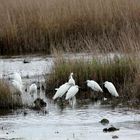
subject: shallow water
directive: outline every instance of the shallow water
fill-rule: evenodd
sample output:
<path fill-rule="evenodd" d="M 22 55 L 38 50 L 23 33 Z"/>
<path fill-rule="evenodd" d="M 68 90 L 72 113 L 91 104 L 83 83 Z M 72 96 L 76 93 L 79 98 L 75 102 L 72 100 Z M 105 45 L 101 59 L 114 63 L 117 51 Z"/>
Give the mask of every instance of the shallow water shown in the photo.
<path fill-rule="evenodd" d="M 119 138 L 119 140 L 140 140 L 140 112 L 135 110 L 129 110 L 125 108 L 119 108 L 113 109 L 108 107 L 97 105 L 90 104 L 81 106 L 74 109 L 68 107 L 62 110 L 56 105 L 48 101 L 49 109 L 49 114 L 43 114 L 42 112 L 38 112 L 26 109 L 27 114 L 25 117 L 23 114 L 23 110 L 18 110 L 8 115 L 0 117 L 0 127 L 4 129 L 0 129 L 0 139 L 4 138 L 9 139 L 15 138 L 29 140 L 47 140 L 45 139 L 54 140 L 83 140 L 87 139 L 90 140 L 94 139 L 105 140 L 111 140 L 113 135 L 117 135 Z M 103 133 L 103 128 L 107 127 L 100 124 L 99 121 L 104 117 L 109 119 L 111 123 L 107 126 L 113 125 L 121 129 L 115 132 L 107 133 Z"/>
<path fill-rule="evenodd" d="M 28 140 L 86 140 L 84 139 L 91 140 L 95 139 L 102 140 L 111 140 L 113 135 L 117 135 L 119 140 L 140 140 L 140 111 L 127 108 L 113 108 L 109 106 L 105 106 L 98 104 L 100 103 L 94 104 L 86 104 L 82 106 L 78 105 L 74 108 L 67 106 L 66 108 L 62 109 L 56 104 L 51 100 L 44 98 L 44 92 L 41 92 L 43 98 L 47 101 L 48 105 L 47 107 L 48 113 L 46 114 L 40 111 L 40 112 L 32 110 L 26 108 L 24 109 L 11 111 L 9 112 L 5 111 L 0 113 L 0 139 L 12 139 L 12 140 L 16 139 L 21 140 L 19 139 Z M 51 71 L 51 67 L 53 63 L 52 57 L 27 57 L 32 62 L 25 64 L 23 64 L 24 57 L 19 57 L 17 58 L 0 59 L 0 73 L 4 74 L 5 79 L 11 73 L 16 71 L 21 73 L 22 75 L 24 86 L 27 87 L 34 81 L 39 80 L 40 82 L 44 82 L 43 75 L 44 71 L 49 73 Z M 103 133 L 103 128 L 111 126 L 112 125 L 120 129 L 119 131 L 108 133 Z M 109 119 L 110 123 L 108 126 L 104 126 L 99 123 L 99 121 L 104 118 Z M 23 97 L 26 98 L 26 92 Z M 26 111 L 27 115 L 24 113 Z"/>

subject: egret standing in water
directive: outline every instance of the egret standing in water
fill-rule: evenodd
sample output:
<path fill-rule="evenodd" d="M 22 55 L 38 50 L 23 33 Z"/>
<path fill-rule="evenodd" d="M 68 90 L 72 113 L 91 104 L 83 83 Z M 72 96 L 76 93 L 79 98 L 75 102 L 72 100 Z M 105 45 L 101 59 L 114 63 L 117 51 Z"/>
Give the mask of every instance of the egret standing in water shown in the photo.
<path fill-rule="evenodd" d="M 53 95 L 53 100 L 57 99 L 58 97 L 62 97 L 68 90 L 71 86 L 68 82 L 62 85 L 58 88 L 55 90 L 57 90 L 54 96 Z"/>
<path fill-rule="evenodd" d="M 101 88 L 97 82 L 93 80 L 87 80 L 86 83 L 87 81 L 87 86 L 91 88 L 93 90 L 97 92 L 103 92 L 102 88 Z"/>
<path fill-rule="evenodd" d="M 76 102 L 76 97 L 74 96 L 78 93 L 79 89 L 78 85 L 75 85 L 71 87 L 70 88 L 66 94 L 66 98 L 64 99 L 69 100 L 69 102 L 72 106 L 73 108 Z"/>
<path fill-rule="evenodd" d="M 107 92 L 111 94 L 111 95 L 115 97 L 119 97 L 119 95 L 114 85 L 113 84 L 113 83 L 106 81 L 105 83 L 104 81 L 103 88 L 104 92 L 107 93 Z"/>
<path fill-rule="evenodd" d="M 72 85 L 75 85 L 75 80 L 73 78 L 73 72 L 71 73 L 70 74 L 68 83 Z"/>
<path fill-rule="evenodd" d="M 15 72 L 14 72 L 12 76 L 12 84 L 18 93 L 19 92 L 21 95 L 23 91 L 22 90 L 23 86 L 21 77 L 19 73 Z"/>

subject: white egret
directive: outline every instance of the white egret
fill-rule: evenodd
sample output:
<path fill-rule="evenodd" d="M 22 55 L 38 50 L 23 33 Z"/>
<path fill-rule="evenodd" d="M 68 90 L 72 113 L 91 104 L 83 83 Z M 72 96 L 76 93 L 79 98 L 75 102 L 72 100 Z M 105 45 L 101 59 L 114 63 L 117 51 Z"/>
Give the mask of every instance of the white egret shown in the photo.
<path fill-rule="evenodd" d="M 31 84 L 29 88 L 29 92 L 34 99 L 36 97 L 37 99 L 37 86 L 34 82 L 33 84 Z"/>
<path fill-rule="evenodd" d="M 86 83 L 87 81 L 87 86 L 91 88 L 93 90 L 97 92 L 103 92 L 102 88 L 101 88 L 97 82 L 93 80 L 87 80 Z"/>
<path fill-rule="evenodd" d="M 114 85 L 113 84 L 113 83 L 107 81 L 105 82 L 104 83 L 104 91 L 108 91 L 112 96 L 118 97 L 119 95 Z"/>
<path fill-rule="evenodd" d="M 18 81 L 14 80 L 12 80 L 12 84 L 18 93 L 19 92 L 21 95 L 22 91 L 22 86 Z"/>
<path fill-rule="evenodd" d="M 69 83 L 66 83 L 60 86 L 60 87 L 55 89 L 56 91 L 55 95 L 53 96 L 53 100 L 57 99 L 58 97 L 62 97 L 68 90 L 71 86 Z"/>
<path fill-rule="evenodd" d="M 18 82 L 20 82 L 18 83 L 22 85 L 22 80 L 20 74 L 16 72 L 14 72 L 12 78 L 14 80 Z"/>
<path fill-rule="evenodd" d="M 70 88 L 66 94 L 66 98 L 64 99 L 69 100 L 69 103 L 73 105 L 72 106 L 76 103 L 76 97 L 75 96 L 79 90 L 79 89 L 78 85 L 75 85 L 71 87 Z M 72 100 L 72 101 L 71 102 L 71 100 Z"/>
<path fill-rule="evenodd" d="M 75 85 L 75 80 L 73 78 L 73 73 L 70 73 L 69 79 L 68 83 L 72 85 Z"/>

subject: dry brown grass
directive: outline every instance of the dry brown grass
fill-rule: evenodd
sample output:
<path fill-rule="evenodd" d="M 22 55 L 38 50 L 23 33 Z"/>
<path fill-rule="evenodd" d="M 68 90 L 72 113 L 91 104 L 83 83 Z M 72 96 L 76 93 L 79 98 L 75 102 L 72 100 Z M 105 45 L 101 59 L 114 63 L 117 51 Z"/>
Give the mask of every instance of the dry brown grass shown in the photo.
<path fill-rule="evenodd" d="M 53 48 L 61 48 L 64 50 L 74 50 L 78 51 L 82 49 L 91 50 L 91 48 L 96 51 L 107 50 L 111 51 L 116 49 L 125 50 L 135 50 L 139 49 L 140 43 L 140 4 L 139 0 L 86 0 L 11 0 L 0 0 L 0 54 L 12 54 L 35 53 L 50 53 Z"/>
<path fill-rule="evenodd" d="M 0 109 L 5 108 L 10 108 L 12 105 L 12 94 L 11 94 L 9 86 L 4 82 L 1 80 L 0 81 Z"/>
<path fill-rule="evenodd" d="M 12 94 L 15 94 L 13 93 L 12 92 L 9 85 L 6 81 L 2 80 L 0 80 L 0 109 L 6 109 L 4 108 L 8 109 L 15 108 L 23 106 L 22 105 L 19 99 L 21 98 L 18 98 Z"/>

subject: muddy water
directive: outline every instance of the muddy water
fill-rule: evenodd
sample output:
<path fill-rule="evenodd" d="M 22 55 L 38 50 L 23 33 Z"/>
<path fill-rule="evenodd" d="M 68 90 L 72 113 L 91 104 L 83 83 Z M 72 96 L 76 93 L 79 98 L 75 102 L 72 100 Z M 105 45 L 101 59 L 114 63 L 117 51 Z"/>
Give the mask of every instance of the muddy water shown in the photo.
<path fill-rule="evenodd" d="M 112 139 L 112 136 L 117 135 L 120 140 L 140 140 L 140 112 L 126 109 L 127 108 L 119 108 L 113 109 L 108 107 L 97 105 L 85 105 L 81 107 L 78 107 L 74 109 L 68 107 L 62 110 L 55 105 L 49 102 L 49 113 L 45 115 L 41 112 L 37 112 L 30 110 L 25 109 L 28 115 L 24 116 L 22 110 L 15 111 L 11 114 L 0 117 L 0 138 L 13 139 L 13 138 L 29 140 L 66 140 L 86 140 L 84 139 L 91 140 L 95 139 L 102 140 L 108 140 Z M 101 130 L 108 126 L 103 126 L 98 122 L 104 117 L 109 118 L 110 122 L 109 126 L 113 125 L 121 129 L 118 131 L 109 133 L 105 133 Z"/>
<path fill-rule="evenodd" d="M 91 140 L 95 139 L 102 140 L 111 140 L 113 135 L 117 135 L 119 140 L 140 140 L 140 110 L 129 109 L 124 107 L 120 108 L 113 108 L 109 106 L 103 106 L 98 103 L 96 104 L 86 104 L 81 106 L 77 105 L 74 109 L 69 106 L 65 107 L 67 108 L 62 109 L 56 104 L 51 100 L 44 98 L 48 104 L 47 109 L 49 113 L 45 114 L 41 111 L 40 112 L 25 108 L 21 110 L 16 110 L 8 112 L 6 111 L 0 113 L 0 139 L 7 140 L 11 139 L 12 140 L 16 139 L 19 140 L 73 140 Z M 24 85 L 28 87 L 31 82 L 37 80 L 43 82 L 42 72 L 46 71 L 50 72 L 53 62 L 51 57 L 29 57 L 31 63 L 23 64 L 24 57 L 17 58 L 0 59 L 0 72 L 2 72 L 3 76 L 7 77 L 7 75 L 15 71 L 19 72 L 22 74 Z M 120 129 L 119 131 L 108 133 L 103 133 L 103 128 L 111 126 L 112 125 Z M 104 118 L 110 119 L 110 124 L 107 126 L 100 125 L 99 121 Z M 43 91 L 40 93 L 44 96 L 44 95 Z"/>

